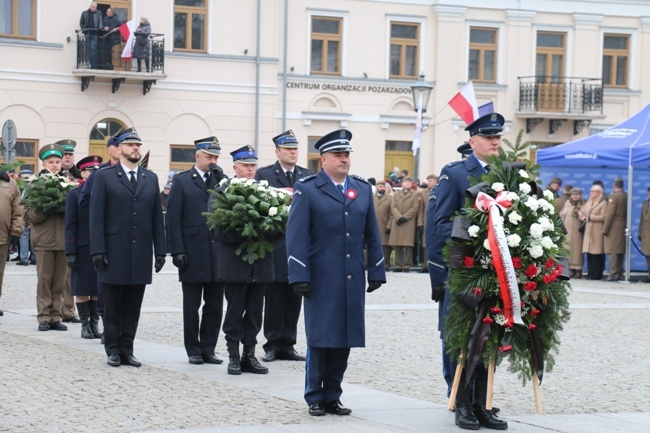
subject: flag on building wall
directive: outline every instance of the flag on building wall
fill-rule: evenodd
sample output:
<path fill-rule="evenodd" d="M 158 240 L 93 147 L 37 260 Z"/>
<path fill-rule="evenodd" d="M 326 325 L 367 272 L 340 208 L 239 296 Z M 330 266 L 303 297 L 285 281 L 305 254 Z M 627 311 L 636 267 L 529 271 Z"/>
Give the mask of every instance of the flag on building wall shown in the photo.
<path fill-rule="evenodd" d="M 490 114 L 495 112 L 493 102 L 489 102 L 487 103 L 482 105 L 478 107 L 478 113 L 479 117 L 481 117 L 485 115 Z"/>
<path fill-rule="evenodd" d="M 133 19 L 123 24 L 118 28 L 123 38 L 126 42 L 121 57 L 128 61 L 130 61 L 132 57 L 132 50 L 134 38 L 135 37 L 134 33 L 137 28 L 137 24 L 136 19 Z"/>
<path fill-rule="evenodd" d="M 468 126 L 470 124 L 479 117 L 478 107 L 473 87 L 473 83 L 470 81 L 448 102 L 451 107 L 461 118 Z"/>

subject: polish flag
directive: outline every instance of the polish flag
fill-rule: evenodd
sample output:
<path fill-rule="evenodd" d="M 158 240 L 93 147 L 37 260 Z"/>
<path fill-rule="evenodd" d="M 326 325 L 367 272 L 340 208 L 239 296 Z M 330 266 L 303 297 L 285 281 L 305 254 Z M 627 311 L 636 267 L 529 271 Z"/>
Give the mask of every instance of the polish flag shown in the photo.
<path fill-rule="evenodd" d="M 448 102 L 451 107 L 461 118 L 468 126 L 470 124 L 479 117 L 478 105 L 476 99 L 472 82 L 470 81 Z"/>
<path fill-rule="evenodd" d="M 130 61 L 132 57 L 132 48 L 135 35 L 134 34 L 137 28 L 137 24 L 135 19 L 133 19 L 123 24 L 118 28 L 123 38 L 126 42 L 125 46 L 121 55 L 121 57 L 128 61 Z"/>

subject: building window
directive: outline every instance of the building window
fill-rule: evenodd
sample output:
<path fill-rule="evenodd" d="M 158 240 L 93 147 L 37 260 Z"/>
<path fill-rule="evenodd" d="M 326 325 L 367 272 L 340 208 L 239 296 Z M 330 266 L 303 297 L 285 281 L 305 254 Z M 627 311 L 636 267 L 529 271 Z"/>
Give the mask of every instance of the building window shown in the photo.
<path fill-rule="evenodd" d="M 390 78 L 417 78 L 418 74 L 418 62 L 420 24 L 397 22 L 391 22 L 390 29 Z"/>
<path fill-rule="evenodd" d="M 622 35 L 604 34 L 603 59 L 603 66 L 602 75 L 603 85 L 609 87 L 628 87 L 628 81 L 629 47 L 629 35 Z"/>
<path fill-rule="evenodd" d="M 170 169 L 177 172 L 184 171 L 191 169 L 195 162 L 195 156 L 196 150 L 195 146 L 191 145 L 170 145 L 170 156 L 171 154 L 170 163 Z"/>
<path fill-rule="evenodd" d="M 322 74 L 341 75 L 341 70 L 342 27 L 343 22 L 342 18 L 330 17 L 321 17 L 313 16 L 311 24 L 311 74 Z"/>
<path fill-rule="evenodd" d="M 206 4 L 206 0 L 174 0 L 174 50 L 181 51 L 189 51 L 206 52 L 207 18 L 208 9 Z"/>
<path fill-rule="evenodd" d="M 487 82 L 496 83 L 497 46 L 497 29 L 471 27 L 470 32 L 469 61 L 469 79 L 478 82 Z"/>
<path fill-rule="evenodd" d="M 13 148 L 14 157 L 13 161 L 22 161 L 21 166 L 16 169 L 16 173 L 23 169 L 28 169 L 35 173 L 38 171 L 38 141 L 36 140 L 23 139 L 17 138 L 14 149 Z M 0 152 L 0 163 L 4 163 L 4 152 Z"/>
<path fill-rule="evenodd" d="M 307 168 L 314 173 L 317 173 L 321 171 L 322 167 L 320 159 L 320 152 L 315 148 L 315 144 L 321 137 L 310 136 L 308 139 L 308 157 Z"/>
<path fill-rule="evenodd" d="M 36 0 L 0 0 L 0 36 L 28 39 L 35 39 L 36 35 L 35 26 L 35 18 Z"/>

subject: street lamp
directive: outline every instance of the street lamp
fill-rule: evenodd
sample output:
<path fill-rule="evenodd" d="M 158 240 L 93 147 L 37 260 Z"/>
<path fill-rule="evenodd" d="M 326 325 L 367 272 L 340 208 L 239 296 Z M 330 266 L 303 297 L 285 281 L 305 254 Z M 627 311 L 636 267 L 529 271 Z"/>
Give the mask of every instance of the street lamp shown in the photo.
<path fill-rule="evenodd" d="M 411 87 L 414 105 L 414 108 L 417 114 L 416 121 L 416 127 L 412 147 L 415 158 L 414 179 L 418 179 L 420 149 L 420 141 L 422 129 L 422 120 L 423 114 L 426 110 L 431 93 L 434 87 L 424 80 L 424 74 L 421 74 L 417 82 Z"/>

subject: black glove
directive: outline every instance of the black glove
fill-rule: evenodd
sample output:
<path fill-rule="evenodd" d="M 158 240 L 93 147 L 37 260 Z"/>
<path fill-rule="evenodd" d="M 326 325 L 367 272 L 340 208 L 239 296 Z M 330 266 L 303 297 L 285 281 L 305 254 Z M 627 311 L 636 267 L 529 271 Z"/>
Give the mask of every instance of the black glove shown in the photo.
<path fill-rule="evenodd" d="M 210 164 L 209 167 L 217 183 L 219 183 L 224 177 L 223 170 L 216 164 Z"/>
<path fill-rule="evenodd" d="M 165 263 L 165 256 L 156 256 L 155 261 L 155 272 L 158 273 L 163 267 Z"/>
<path fill-rule="evenodd" d="M 391 231 L 391 228 L 386 228 L 385 231 L 386 234 L 389 235 L 390 235 Z"/>
<path fill-rule="evenodd" d="M 366 291 L 369 293 L 370 293 L 380 288 L 383 283 L 384 282 L 378 281 L 368 281 L 368 287 Z"/>
<path fill-rule="evenodd" d="M 408 220 L 403 216 L 399 218 L 398 219 L 396 222 L 397 225 L 400 225 L 406 222 Z"/>
<path fill-rule="evenodd" d="M 306 298 L 309 298 L 311 293 L 311 287 L 309 283 L 303 282 L 299 282 L 301 283 L 295 283 L 291 286 L 296 294 L 302 296 Z"/>
<path fill-rule="evenodd" d="M 76 254 L 70 254 L 66 256 L 67 266 L 72 269 L 77 270 L 79 267 Z"/>
<path fill-rule="evenodd" d="M 187 256 L 184 254 L 177 254 L 173 255 L 173 265 L 177 267 L 178 269 L 182 270 L 186 269 L 187 265 Z"/>
<path fill-rule="evenodd" d="M 444 297 L 445 291 L 444 285 L 435 285 L 437 286 L 432 286 L 432 291 L 431 298 L 433 301 L 438 302 L 442 301 Z"/>
<path fill-rule="evenodd" d="M 96 254 L 92 256 L 92 259 L 93 263 L 97 269 L 101 271 L 105 270 L 108 264 L 108 260 L 105 254 Z"/>
<path fill-rule="evenodd" d="M 11 181 L 10 180 L 8 173 L 3 171 L 0 171 L 0 180 L 7 182 Z"/>

